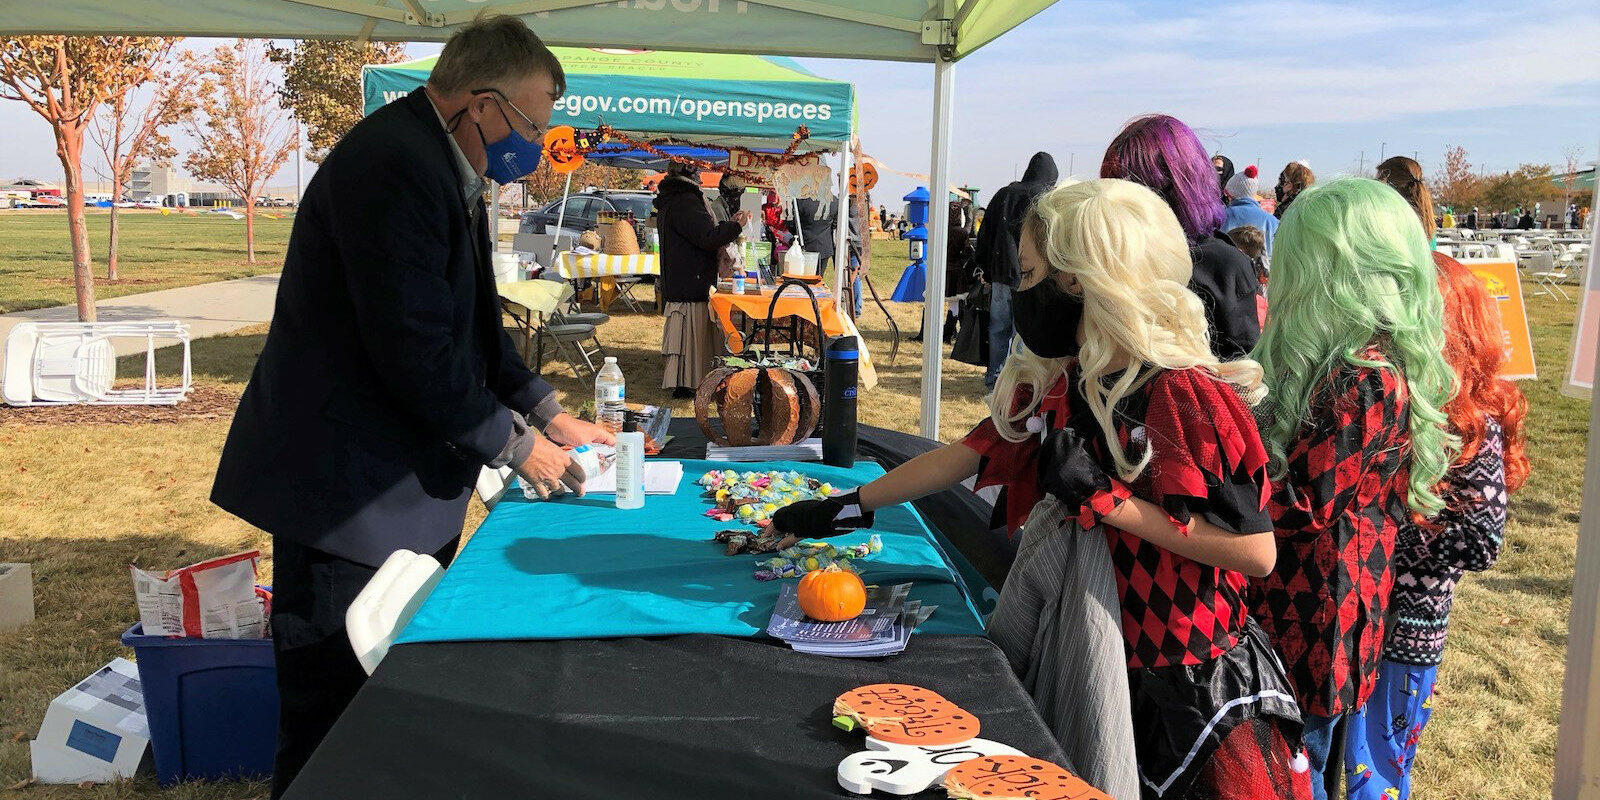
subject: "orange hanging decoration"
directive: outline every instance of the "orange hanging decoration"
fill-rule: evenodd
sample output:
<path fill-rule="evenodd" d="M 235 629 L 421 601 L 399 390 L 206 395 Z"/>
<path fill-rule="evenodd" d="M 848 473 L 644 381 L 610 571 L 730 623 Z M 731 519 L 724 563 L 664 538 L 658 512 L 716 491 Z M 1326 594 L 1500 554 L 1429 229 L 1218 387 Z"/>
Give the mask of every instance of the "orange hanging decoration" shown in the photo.
<path fill-rule="evenodd" d="M 546 133 L 544 139 L 544 148 L 545 158 L 550 162 L 552 171 L 559 175 L 573 172 L 585 162 L 585 157 L 577 145 L 575 128 L 563 125 L 550 128 Z"/>

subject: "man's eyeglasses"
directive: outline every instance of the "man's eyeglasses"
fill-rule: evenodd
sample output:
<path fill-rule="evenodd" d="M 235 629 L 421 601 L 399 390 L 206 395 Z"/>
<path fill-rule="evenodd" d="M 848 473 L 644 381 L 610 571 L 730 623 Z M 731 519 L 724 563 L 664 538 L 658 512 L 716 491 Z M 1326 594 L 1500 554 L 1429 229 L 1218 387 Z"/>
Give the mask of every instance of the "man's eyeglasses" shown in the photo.
<path fill-rule="evenodd" d="M 493 94 L 509 126 L 515 129 L 515 123 L 504 112 L 504 108 L 509 106 L 514 113 L 532 130 L 533 134 L 524 136 L 531 142 L 542 142 L 546 129 L 536 124 L 525 114 L 500 90 L 493 88 L 472 89 L 472 95 Z"/>

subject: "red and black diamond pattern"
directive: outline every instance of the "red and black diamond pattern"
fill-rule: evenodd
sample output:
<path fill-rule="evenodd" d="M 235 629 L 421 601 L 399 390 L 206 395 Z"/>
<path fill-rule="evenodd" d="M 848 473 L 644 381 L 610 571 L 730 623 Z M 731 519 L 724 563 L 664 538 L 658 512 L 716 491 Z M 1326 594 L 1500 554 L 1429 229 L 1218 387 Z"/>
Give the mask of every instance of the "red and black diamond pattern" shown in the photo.
<path fill-rule="evenodd" d="M 1409 440 L 1406 387 L 1393 369 L 1348 365 L 1336 371 L 1313 398 L 1311 419 L 1287 452 L 1287 475 L 1274 483 L 1271 505 L 1280 548 L 1274 572 L 1252 584 L 1250 594 L 1254 615 L 1280 652 L 1303 712 L 1327 717 L 1363 706 L 1372 689 L 1383 647 L 1385 613 L 1393 578 L 1391 564 L 1396 533 L 1409 514 L 1406 499 Z M 1364 358 L 1381 361 L 1383 354 L 1370 350 Z"/>
<path fill-rule="evenodd" d="M 1231 650 L 1245 626 L 1248 612 L 1245 577 L 1239 573 L 1195 562 L 1126 532 L 1110 527 L 1106 529 L 1121 600 L 1122 622 L 1129 669 L 1205 664 Z"/>

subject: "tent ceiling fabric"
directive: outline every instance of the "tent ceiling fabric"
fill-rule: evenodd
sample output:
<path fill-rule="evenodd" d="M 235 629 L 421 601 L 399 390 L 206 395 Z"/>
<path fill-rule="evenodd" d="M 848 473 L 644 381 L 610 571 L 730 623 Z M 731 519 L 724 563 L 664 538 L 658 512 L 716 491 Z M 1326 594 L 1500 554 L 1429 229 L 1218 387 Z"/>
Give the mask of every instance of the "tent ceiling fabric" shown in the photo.
<path fill-rule="evenodd" d="M 591 0 L 232 0 L 228 2 L 196 2 L 180 0 L 52 0 L 9 4 L 0 19 L 0 34 L 86 34 L 173 35 L 267 38 L 364 38 L 399 41 L 444 41 L 456 27 L 484 10 L 519 15 L 551 45 L 628 48 L 637 47 L 699 52 L 758 52 L 777 55 L 933 62 L 943 54 L 952 60 L 965 56 L 1052 4 L 1055 0 L 612 0 L 604 3 Z"/>

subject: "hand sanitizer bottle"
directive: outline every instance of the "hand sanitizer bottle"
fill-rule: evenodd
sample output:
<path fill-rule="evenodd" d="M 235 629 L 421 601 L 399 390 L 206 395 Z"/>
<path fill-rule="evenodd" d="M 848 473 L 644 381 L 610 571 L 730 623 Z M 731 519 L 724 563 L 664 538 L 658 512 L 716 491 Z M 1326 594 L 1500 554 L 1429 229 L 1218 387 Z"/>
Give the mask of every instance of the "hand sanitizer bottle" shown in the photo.
<path fill-rule="evenodd" d="M 644 506 L 644 434 L 638 430 L 636 421 L 629 419 L 623 423 L 622 431 L 616 435 L 616 481 L 615 506 L 619 509 L 636 509 Z"/>

